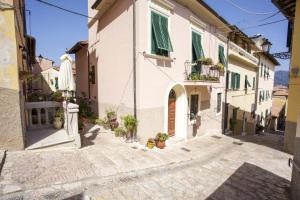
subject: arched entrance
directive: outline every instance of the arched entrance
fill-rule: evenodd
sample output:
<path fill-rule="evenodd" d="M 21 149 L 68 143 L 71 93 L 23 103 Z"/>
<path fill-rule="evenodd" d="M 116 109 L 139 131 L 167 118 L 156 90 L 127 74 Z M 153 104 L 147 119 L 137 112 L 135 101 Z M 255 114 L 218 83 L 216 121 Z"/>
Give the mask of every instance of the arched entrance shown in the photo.
<path fill-rule="evenodd" d="M 173 136 L 175 135 L 175 131 L 176 109 L 176 94 L 174 90 L 172 89 L 169 94 L 168 105 L 168 132 L 169 136 Z"/>
<path fill-rule="evenodd" d="M 170 135 L 168 136 L 173 136 L 177 138 L 181 138 L 186 139 L 187 137 L 187 107 L 188 109 L 187 97 L 185 88 L 182 84 L 178 83 L 175 83 L 170 86 L 166 91 L 165 97 L 164 116 L 164 131 Z"/>

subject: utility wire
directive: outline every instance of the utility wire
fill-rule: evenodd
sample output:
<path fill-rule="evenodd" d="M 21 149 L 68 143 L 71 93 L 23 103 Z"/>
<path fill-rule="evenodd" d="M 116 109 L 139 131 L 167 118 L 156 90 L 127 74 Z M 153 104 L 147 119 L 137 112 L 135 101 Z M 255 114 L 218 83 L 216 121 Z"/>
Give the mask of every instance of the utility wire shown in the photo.
<path fill-rule="evenodd" d="M 240 30 L 244 30 L 252 28 L 265 26 L 277 23 L 288 20 L 286 19 L 282 19 L 280 20 L 274 21 L 262 24 L 251 26 L 243 28 Z"/>
<path fill-rule="evenodd" d="M 224 0 L 226 1 L 235 7 L 249 14 L 258 15 L 267 15 L 276 13 L 278 10 L 270 12 L 256 12 L 250 11 L 247 9 L 241 7 L 235 3 L 231 0 Z"/>
<path fill-rule="evenodd" d="M 64 11 L 70 13 L 80 16 L 92 19 L 94 19 L 98 20 L 98 18 L 91 17 L 87 15 L 71 10 L 61 7 L 57 5 L 51 4 L 53 3 L 46 2 L 42 0 L 34 0 L 40 3 L 42 3 L 51 7 L 53 7 Z"/>

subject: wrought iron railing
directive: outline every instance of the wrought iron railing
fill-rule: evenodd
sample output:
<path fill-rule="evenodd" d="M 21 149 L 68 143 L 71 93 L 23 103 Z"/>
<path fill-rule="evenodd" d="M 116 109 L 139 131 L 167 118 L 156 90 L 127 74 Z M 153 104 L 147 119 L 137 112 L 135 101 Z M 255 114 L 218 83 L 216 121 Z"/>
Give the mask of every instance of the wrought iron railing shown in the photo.
<path fill-rule="evenodd" d="M 220 69 L 219 69 L 212 65 L 203 65 L 199 63 L 193 63 L 189 61 L 186 61 L 185 64 L 185 80 L 192 81 L 219 81 L 220 77 Z"/>

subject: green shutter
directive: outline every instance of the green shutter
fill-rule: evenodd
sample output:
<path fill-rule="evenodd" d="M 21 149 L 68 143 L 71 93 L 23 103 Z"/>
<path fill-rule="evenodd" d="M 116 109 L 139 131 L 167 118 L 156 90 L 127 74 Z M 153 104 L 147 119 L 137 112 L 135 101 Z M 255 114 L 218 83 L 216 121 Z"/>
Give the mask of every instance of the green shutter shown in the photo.
<path fill-rule="evenodd" d="M 164 50 L 169 52 L 173 51 L 173 49 L 168 31 L 168 19 L 154 12 L 153 11 L 151 15 L 152 21 L 152 31 L 153 37 L 152 35 L 153 40 L 152 44 L 153 46 L 152 50 L 156 51 L 155 47 L 156 47 L 161 50 Z"/>
<path fill-rule="evenodd" d="M 261 78 L 263 74 L 263 66 L 264 66 L 262 62 L 261 65 Z"/>
<path fill-rule="evenodd" d="M 248 89 L 246 88 L 251 87 L 251 85 L 248 79 L 248 77 L 249 76 L 245 75 L 245 89 Z"/>
<path fill-rule="evenodd" d="M 224 47 L 221 45 L 219 45 L 219 52 L 218 56 L 219 58 L 219 62 L 223 64 L 225 67 L 226 61 L 224 51 Z"/>
<path fill-rule="evenodd" d="M 253 79 L 253 85 L 252 86 L 254 90 L 255 88 L 256 83 L 255 80 L 256 80 L 254 76 Z"/>
<path fill-rule="evenodd" d="M 197 32 L 192 31 L 192 43 L 193 51 L 195 54 L 195 58 L 193 58 L 197 60 L 203 58 L 204 58 L 204 54 L 201 42 L 201 35 L 196 33 Z"/>
<path fill-rule="evenodd" d="M 240 89 L 240 74 L 237 73 L 236 76 L 236 89 Z"/>
<path fill-rule="evenodd" d="M 231 72 L 231 89 L 235 89 L 235 73 L 233 72 Z"/>

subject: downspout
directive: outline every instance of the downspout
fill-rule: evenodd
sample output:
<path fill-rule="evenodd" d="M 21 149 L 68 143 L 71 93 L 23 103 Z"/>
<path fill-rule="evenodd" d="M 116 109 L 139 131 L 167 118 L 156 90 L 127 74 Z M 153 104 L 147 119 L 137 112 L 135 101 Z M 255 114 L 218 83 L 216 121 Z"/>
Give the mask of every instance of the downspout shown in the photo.
<path fill-rule="evenodd" d="M 87 72 L 88 80 L 88 97 L 90 100 L 90 82 L 89 77 L 90 79 L 89 75 L 90 71 L 90 56 L 89 49 L 87 49 L 88 63 L 88 74 Z"/>
<path fill-rule="evenodd" d="M 225 134 L 226 131 L 225 128 L 227 125 L 228 120 L 227 118 L 228 114 L 227 101 L 227 93 L 229 81 L 228 79 L 229 77 L 228 65 L 229 61 L 229 41 L 230 43 L 229 37 L 231 33 L 231 31 L 228 35 L 227 40 L 227 50 L 226 54 L 227 54 L 226 56 L 227 60 L 226 58 L 225 73 L 225 90 L 224 103 L 224 107 L 226 111 L 227 112 L 222 112 L 224 113 L 223 120 L 224 118 L 223 127 L 222 133 Z"/>
<path fill-rule="evenodd" d="M 258 105 L 258 99 L 257 101 L 258 97 L 259 81 L 260 68 L 261 58 L 262 57 L 258 56 L 258 66 L 256 76 L 256 81 L 255 96 L 255 105 L 253 113 L 254 112 L 253 116 L 254 114 L 254 133 L 256 133 L 256 126 L 258 122 L 257 120 L 256 122 L 256 113 Z"/>
<path fill-rule="evenodd" d="M 134 107 L 134 116 L 137 120 L 137 105 L 136 88 L 136 0 L 133 0 L 133 89 Z"/>

